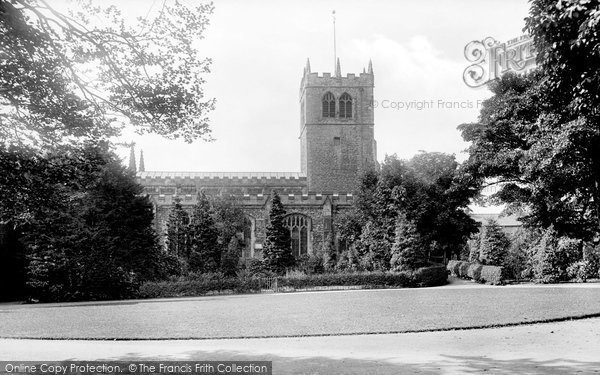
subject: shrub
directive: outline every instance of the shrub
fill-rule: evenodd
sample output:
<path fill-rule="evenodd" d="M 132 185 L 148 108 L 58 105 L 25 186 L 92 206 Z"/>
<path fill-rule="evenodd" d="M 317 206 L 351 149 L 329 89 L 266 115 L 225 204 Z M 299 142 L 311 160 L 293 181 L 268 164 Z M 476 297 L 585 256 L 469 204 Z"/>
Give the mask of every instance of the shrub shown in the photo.
<path fill-rule="evenodd" d="M 468 262 L 475 262 L 479 261 L 479 252 L 480 254 L 479 248 L 481 240 L 481 236 L 480 232 L 473 234 L 471 238 L 470 238 L 467 243 L 469 250 Z"/>
<path fill-rule="evenodd" d="M 503 232 L 495 220 L 490 220 L 484 228 L 481 236 L 481 240 L 479 248 L 479 261 L 484 264 L 489 265 L 503 266 L 507 253 L 510 242 L 507 235 Z"/>
<path fill-rule="evenodd" d="M 565 237 L 559 237 L 554 229 L 551 227 L 544 232 L 540 241 L 532 249 L 530 253 L 530 268 L 529 272 L 533 278 L 534 281 L 544 283 L 551 283 L 561 281 L 565 281 L 569 279 L 568 266 L 579 260 L 579 241 Z"/>
<path fill-rule="evenodd" d="M 459 269 L 458 276 L 464 278 L 468 277 L 468 270 L 471 264 L 472 263 L 466 262 L 461 262 Z"/>
<path fill-rule="evenodd" d="M 324 272 L 323 258 L 319 255 L 303 255 L 297 260 L 296 265 L 296 270 L 308 275 L 320 273 Z"/>
<path fill-rule="evenodd" d="M 472 263 L 460 261 L 449 261 L 446 268 L 453 276 L 470 279 L 483 283 L 487 283 L 495 285 L 503 284 L 505 277 L 505 272 L 503 268 L 498 266 L 492 266 L 482 265 L 478 263 Z"/>
<path fill-rule="evenodd" d="M 480 282 L 483 282 L 494 285 L 500 285 L 504 283 L 503 272 L 504 272 L 502 267 L 494 266 L 482 266 L 480 272 Z"/>
<path fill-rule="evenodd" d="M 417 270 L 413 275 L 415 283 L 419 286 L 439 286 L 447 284 L 447 276 L 448 276 L 445 266 L 440 266 L 424 267 Z"/>
<path fill-rule="evenodd" d="M 590 271 L 592 267 L 591 266 L 590 262 L 586 261 L 580 261 L 571 264 L 567 269 L 567 272 L 569 279 L 574 280 L 580 282 L 586 282 L 586 281 L 591 273 Z"/>
<path fill-rule="evenodd" d="M 410 271 L 415 270 L 425 265 L 425 256 L 422 243 L 413 223 L 406 219 L 405 215 L 399 215 L 397 221 L 395 232 L 395 239 L 391 249 L 391 253 L 390 266 L 393 271 Z"/>
<path fill-rule="evenodd" d="M 454 276 L 458 277 L 459 275 L 460 265 L 465 262 L 457 260 L 450 260 L 447 265 L 446 268 L 450 273 L 453 277 Z"/>
<path fill-rule="evenodd" d="M 474 280 L 478 282 L 481 280 L 481 274 L 483 266 L 481 264 L 475 263 L 471 263 L 468 268 L 467 271 L 467 277 Z"/>

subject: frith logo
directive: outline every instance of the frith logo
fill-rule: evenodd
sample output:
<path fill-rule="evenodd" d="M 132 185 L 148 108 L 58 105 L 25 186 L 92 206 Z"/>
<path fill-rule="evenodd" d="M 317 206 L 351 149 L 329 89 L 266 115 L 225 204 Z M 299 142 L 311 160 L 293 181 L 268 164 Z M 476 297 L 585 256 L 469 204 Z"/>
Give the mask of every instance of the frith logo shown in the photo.
<path fill-rule="evenodd" d="M 480 41 L 473 41 L 466 45 L 464 51 L 465 58 L 471 63 L 463 72 L 463 80 L 470 87 L 479 87 L 499 77 L 503 74 L 509 71 L 522 72 L 526 72 L 534 68 L 536 64 L 535 60 L 536 52 L 534 49 L 533 41 L 531 37 L 526 34 L 503 43 L 501 43 L 490 36 Z"/>

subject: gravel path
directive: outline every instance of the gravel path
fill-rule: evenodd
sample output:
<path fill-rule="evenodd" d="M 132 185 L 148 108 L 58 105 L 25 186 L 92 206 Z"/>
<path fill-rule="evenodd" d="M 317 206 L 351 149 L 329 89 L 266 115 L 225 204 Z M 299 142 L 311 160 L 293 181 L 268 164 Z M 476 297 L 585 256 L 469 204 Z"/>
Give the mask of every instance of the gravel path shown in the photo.
<path fill-rule="evenodd" d="M 163 339 L 307 336 L 372 333 L 407 332 L 469 327 L 484 327 L 585 316 L 600 316 L 600 285 L 570 285 L 553 286 L 526 286 L 486 287 L 454 286 L 438 288 L 320 292 L 224 296 L 160 300 L 141 300 L 89 303 L 22 305 L 0 304 L 0 338 L 17 338 L 134 339 Z"/>
<path fill-rule="evenodd" d="M 273 373 L 279 375 L 291 374 L 334 375 L 338 374 L 351 375 L 375 374 L 382 375 L 415 374 L 591 374 L 600 372 L 600 358 L 597 351 L 600 346 L 600 318 L 564 322 L 489 329 L 377 335 L 217 340 L 137 341 L 79 341 L 65 340 L 57 341 L 0 339 L 0 360 L 117 360 L 137 362 L 141 360 L 228 360 L 273 361 Z"/>

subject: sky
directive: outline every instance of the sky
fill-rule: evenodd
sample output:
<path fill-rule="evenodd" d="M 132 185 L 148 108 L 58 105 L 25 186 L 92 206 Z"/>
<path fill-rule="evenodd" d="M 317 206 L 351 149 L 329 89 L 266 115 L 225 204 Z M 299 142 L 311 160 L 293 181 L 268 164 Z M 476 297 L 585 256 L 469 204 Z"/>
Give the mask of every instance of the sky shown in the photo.
<path fill-rule="evenodd" d="M 466 146 L 456 128 L 461 123 L 476 121 L 482 100 L 491 95 L 486 88 L 472 89 L 462 81 L 463 70 L 469 65 L 463 54 L 466 43 L 491 36 L 502 42 L 522 35 L 529 4 L 525 0 L 401 1 L 315 1 L 282 1 L 266 0 L 244 1 L 218 0 L 203 41 L 197 43 L 202 55 L 214 59 L 205 87 L 207 96 L 217 98 L 216 110 L 209 116 L 215 142 L 198 141 L 191 144 L 150 135 L 138 136 L 127 130 L 122 139 L 136 142 L 138 155 L 143 148 L 146 171 L 245 171 L 294 172 L 300 170 L 299 115 L 299 87 L 304 65 L 309 57 L 313 72 L 332 72 L 334 64 L 332 10 L 336 10 L 337 55 L 340 59 L 342 74 L 359 73 L 372 61 L 375 78 L 375 137 L 378 143 L 378 159 L 382 160 L 387 153 L 409 158 L 420 151 L 437 151 L 455 154 L 459 160 L 464 160 Z M 144 15 L 160 6 L 161 0 L 123 0 L 115 3 L 129 17 Z M 128 150 L 120 148 L 119 153 L 127 164 Z"/>

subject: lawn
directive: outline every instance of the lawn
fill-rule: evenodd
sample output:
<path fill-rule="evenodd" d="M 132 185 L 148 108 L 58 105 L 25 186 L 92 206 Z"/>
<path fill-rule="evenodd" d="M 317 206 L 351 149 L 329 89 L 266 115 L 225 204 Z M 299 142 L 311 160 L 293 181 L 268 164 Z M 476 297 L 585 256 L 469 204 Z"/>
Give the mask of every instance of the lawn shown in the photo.
<path fill-rule="evenodd" d="M 516 286 L 469 288 L 440 288 L 377 290 L 241 295 L 155 300 L 144 300 L 90 303 L 22 305 L 0 304 L 0 337 L 131 339 L 160 338 L 199 338 L 260 337 L 403 332 L 512 324 L 600 314 L 600 286 Z"/>

